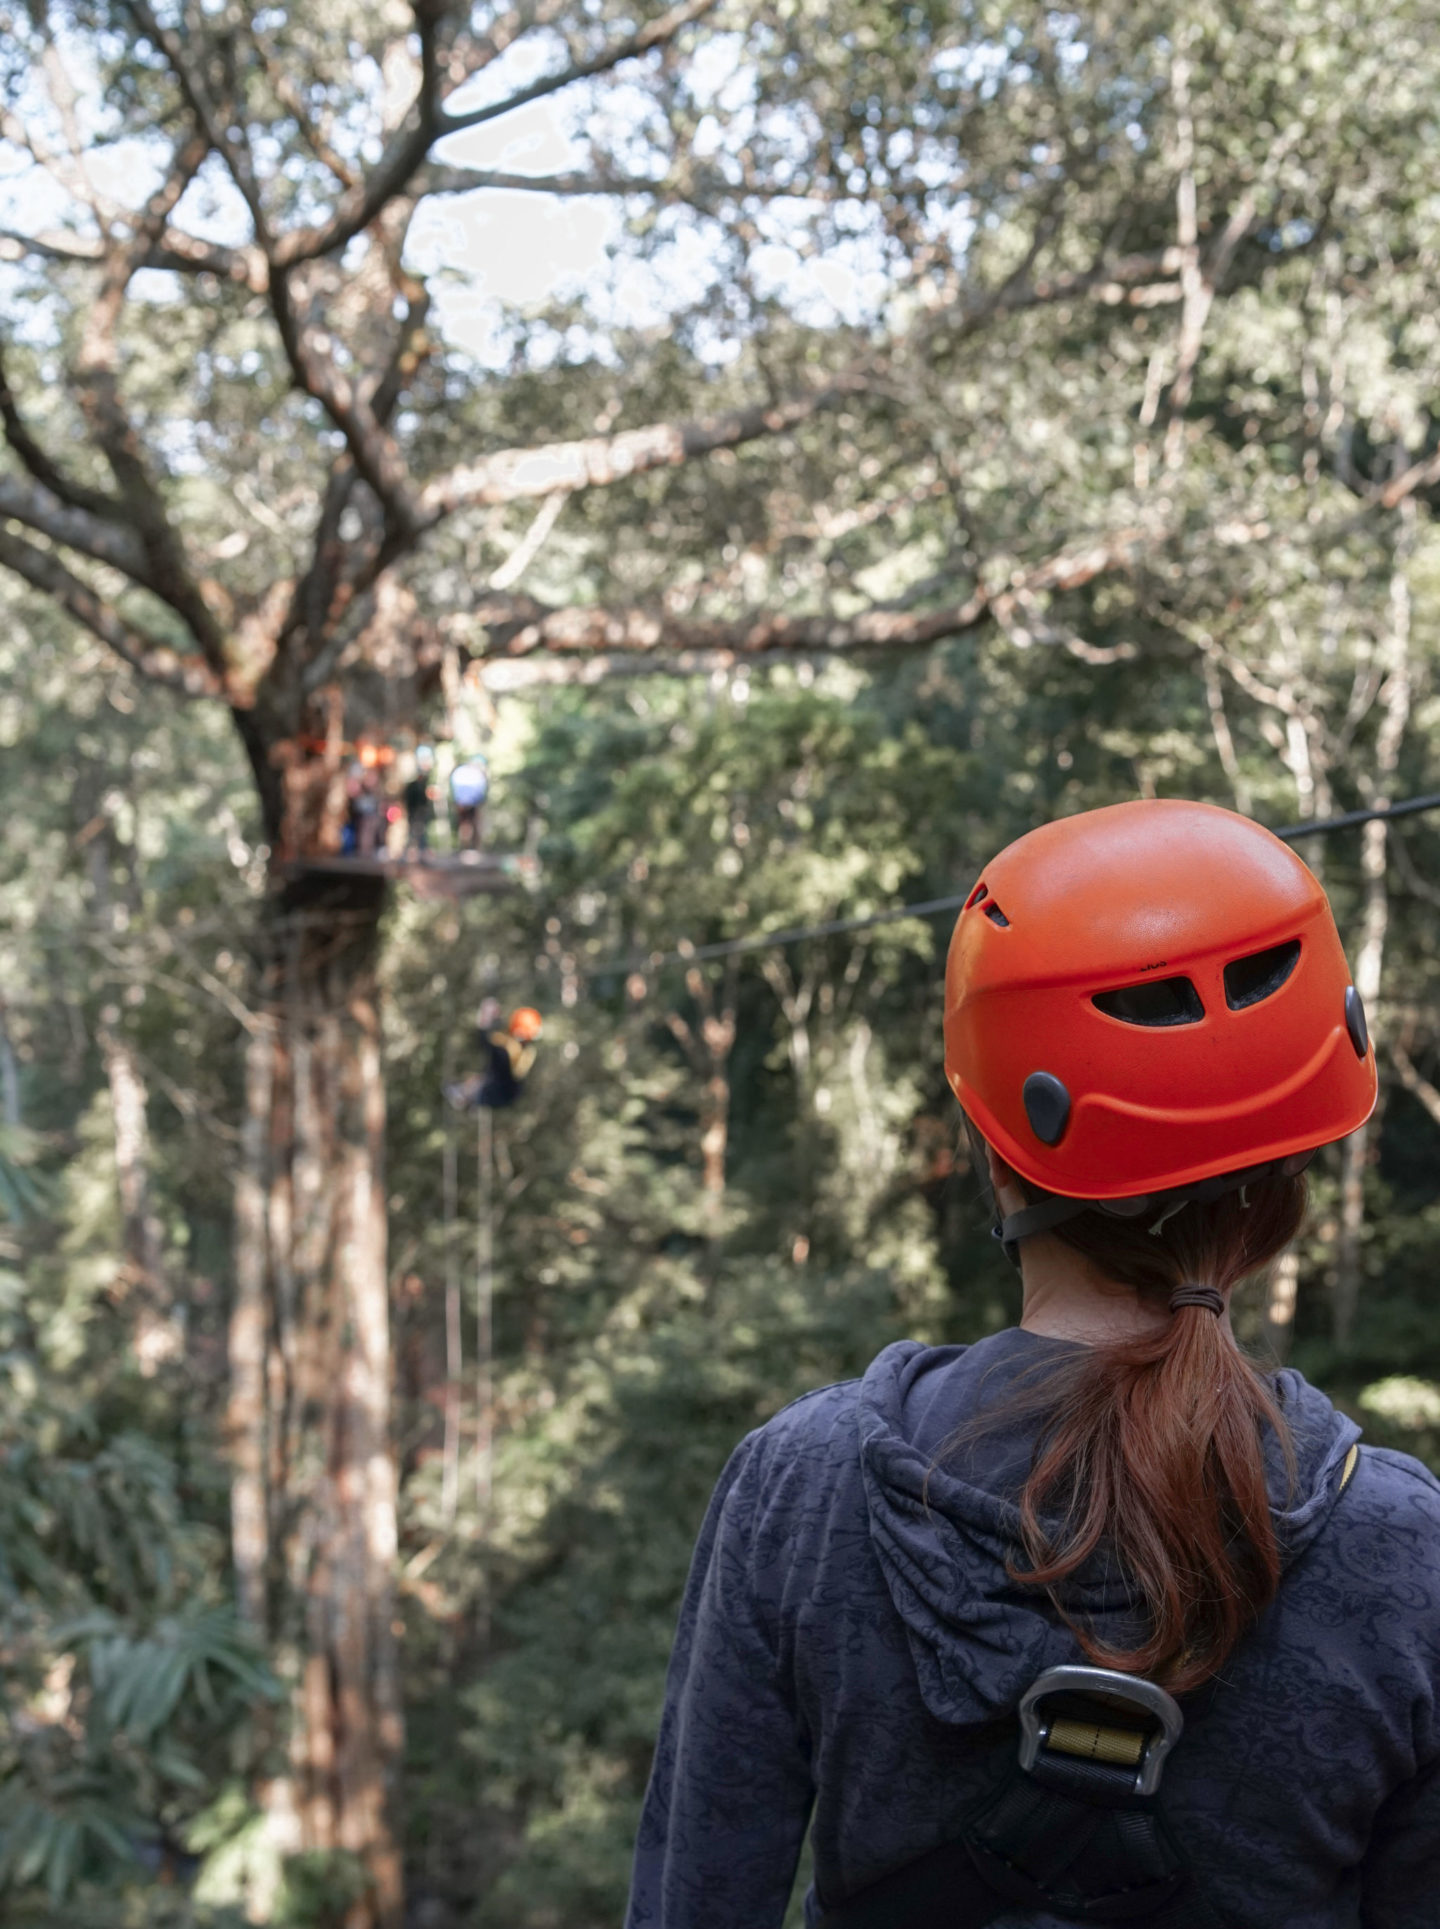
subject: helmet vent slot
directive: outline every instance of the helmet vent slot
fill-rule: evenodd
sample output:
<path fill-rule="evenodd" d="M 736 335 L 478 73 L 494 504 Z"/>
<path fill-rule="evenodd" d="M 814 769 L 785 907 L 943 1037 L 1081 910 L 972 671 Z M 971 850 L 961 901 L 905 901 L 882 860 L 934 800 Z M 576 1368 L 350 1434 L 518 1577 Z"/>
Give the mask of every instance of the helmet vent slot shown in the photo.
<path fill-rule="evenodd" d="M 964 906 L 965 910 L 975 907 L 988 895 L 988 888 L 982 880 L 973 889 Z"/>
<path fill-rule="evenodd" d="M 992 901 L 985 908 L 985 912 L 992 922 L 1002 928 L 1009 928 L 1010 921 L 997 904 Z"/>
<path fill-rule="evenodd" d="M 1227 1003 L 1232 1010 L 1247 1008 L 1272 996 L 1286 981 L 1294 970 L 1300 951 L 1300 941 L 1292 940 L 1233 961 L 1225 967 L 1223 975 Z"/>
<path fill-rule="evenodd" d="M 1160 980 L 1153 980 L 1093 995 L 1092 1001 L 1099 1010 L 1125 1023 L 1154 1028 L 1191 1024 L 1204 1019 L 1204 1008 L 1196 988 L 1188 977 L 1178 976 Z"/>

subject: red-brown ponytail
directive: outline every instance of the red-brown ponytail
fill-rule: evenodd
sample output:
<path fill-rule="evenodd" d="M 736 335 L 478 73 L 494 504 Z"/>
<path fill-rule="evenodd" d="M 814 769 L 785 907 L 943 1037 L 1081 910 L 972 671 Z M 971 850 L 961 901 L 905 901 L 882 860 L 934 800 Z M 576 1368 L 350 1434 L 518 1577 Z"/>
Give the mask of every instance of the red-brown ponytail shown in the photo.
<path fill-rule="evenodd" d="M 1271 1429 L 1289 1459 L 1289 1438 L 1270 1387 L 1242 1354 L 1225 1319 L 1202 1306 L 1183 1306 L 1150 1336 L 1090 1348 L 1044 1387 L 1045 1407 L 1054 1417 L 1044 1430 L 1020 1498 L 1025 1559 L 1011 1562 L 1012 1579 L 1048 1590 L 1095 1664 L 1159 1679 L 1173 1692 L 1191 1690 L 1217 1671 L 1278 1587 L 1279 1559 L 1267 1490 L 1263 1434 Z M 1163 1308 L 1183 1281 L 1213 1286 L 1224 1293 L 1278 1255 L 1299 1230 L 1306 1198 L 1304 1177 L 1269 1179 L 1209 1203 L 1191 1202 L 1155 1231 L 1092 1210 L 1053 1234 L 1090 1262 L 1097 1273 Z M 1133 1646 L 1111 1646 L 1064 1610 L 1063 1585 L 1102 1545 L 1117 1559 L 1142 1598 L 1146 1632 Z"/>

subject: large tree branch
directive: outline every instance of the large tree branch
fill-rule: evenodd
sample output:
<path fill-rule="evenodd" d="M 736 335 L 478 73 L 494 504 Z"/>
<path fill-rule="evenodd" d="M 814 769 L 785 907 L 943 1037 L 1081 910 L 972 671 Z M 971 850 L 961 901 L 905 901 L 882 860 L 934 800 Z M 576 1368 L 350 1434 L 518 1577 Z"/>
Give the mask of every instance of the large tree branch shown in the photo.
<path fill-rule="evenodd" d="M 579 82 L 609 72 L 622 63 L 668 43 L 680 30 L 712 11 L 718 0 L 682 0 L 653 22 L 587 61 L 577 62 L 567 68 L 541 79 L 501 100 L 466 113 L 442 115 L 436 138 L 483 124 Z"/>
<path fill-rule="evenodd" d="M 115 476 L 125 519 L 136 529 L 146 557 L 145 583 L 184 619 L 216 679 L 223 685 L 227 674 L 223 633 L 196 580 L 119 393 L 117 336 L 119 317 L 132 279 L 209 150 L 208 135 L 193 132 L 176 152 L 168 176 L 149 199 L 128 240 L 112 244 L 107 252 L 99 291 L 88 316 L 77 361 L 76 377 L 82 411 Z"/>
<path fill-rule="evenodd" d="M 600 486 L 789 430 L 861 392 L 868 378 L 856 372 L 799 397 L 686 424 L 656 424 L 611 435 L 495 453 L 478 463 L 462 466 L 426 486 L 419 501 L 426 522 L 436 522 L 462 505 L 495 505 Z"/>
<path fill-rule="evenodd" d="M 0 529 L 0 564 L 49 597 L 144 676 L 192 697 L 225 696 L 224 687 L 204 660 L 184 656 L 143 629 L 121 618 L 116 611 L 86 584 L 71 573 L 54 553 L 44 550 L 4 529 Z"/>
<path fill-rule="evenodd" d="M 429 163 L 417 174 L 410 190 L 419 198 L 491 190 L 534 192 L 573 197 L 645 195 L 670 199 L 691 199 L 673 182 L 663 178 L 605 176 L 600 174 L 529 175 L 469 167 Z M 737 187 L 731 191 L 738 196 L 746 191 Z"/>
<path fill-rule="evenodd" d="M 231 247 L 208 242 L 168 225 L 138 263 L 141 267 L 188 275 L 209 274 L 256 294 L 267 293 L 270 274 L 263 251 L 255 246 Z"/>
<path fill-rule="evenodd" d="M 787 201 L 825 207 L 856 199 L 849 191 L 822 191 L 813 185 L 769 183 L 748 178 L 734 179 L 716 166 L 700 166 L 688 155 L 672 172 L 659 176 L 611 174 L 601 171 L 538 175 L 429 162 L 416 174 L 407 191 L 418 199 L 488 190 L 543 193 L 563 197 L 643 197 L 655 203 L 688 207 L 708 214 L 724 203 Z"/>
<path fill-rule="evenodd" d="M 311 562 L 297 586 L 282 634 L 303 627 L 312 639 L 328 635 L 334 643 L 338 623 L 350 603 L 374 582 L 379 572 L 381 556 L 387 554 L 383 536 L 374 556 L 365 559 L 361 566 L 344 574 L 345 548 L 339 537 L 339 522 L 348 503 L 358 472 L 353 456 L 348 455 L 332 465 L 313 539 Z M 382 432 L 399 400 L 433 346 L 427 331 L 430 298 L 423 284 L 408 277 L 397 262 L 395 271 L 408 303 L 389 363 L 376 385 L 369 410 Z M 392 530 L 391 541 L 395 545 L 409 533 L 410 523 Z M 327 653 L 323 659 L 312 658 L 307 675 L 308 682 Z"/>
<path fill-rule="evenodd" d="M 420 504 L 411 486 L 408 466 L 400 449 L 334 356 L 328 333 L 308 328 L 297 306 L 288 272 L 272 272 L 270 295 L 272 309 L 291 369 L 301 387 L 324 407 L 345 438 L 354 465 L 379 500 L 393 529 L 409 533 L 418 525 Z"/>
<path fill-rule="evenodd" d="M 120 504 L 103 492 L 77 482 L 68 476 L 33 437 L 20 414 L 8 377 L 2 345 L 0 345 L 0 423 L 3 427 L 6 442 L 35 481 L 72 508 L 97 518 L 117 518 L 122 514 Z"/>
<path fill-rule="evenodd" d="M 50 540 L 120 570 L 140 587 L 151 587 L 145 550 L 132 529 L 65 503 L 38 481 L 0 473 L 0 517 L 10 517 L 47 536 Z"/>
<path fill-rule="evenodd" d="M 468 620 L 489 632 L 486 646 L 471 653 L 483 659 L 511 659 L 542 652 L 570 655 L 616 650 L 632 655 L 662 655 L 698 651 L 724 651 L 738 658 L 778 652 L 817 653 L 920 648 L 972 629 L 988 618 L 1007 619 L 1012 610 L 1043 592 L 1074 589 L 1127 565 L 1169 533 L 1151 526 L 1136 526 L 1059 550 L 1027 567 L 1013 570 L 993 588 L 980 583 L 962 600 L 926 612 L 879 608 L 848 617 L 766 615 L 726 622 L 680 618 L 652 610 L 615 611 L 586 605 L 553 610 L 527 598 L 490 597 L 469 614 Z"/>
<path fill-rule="evenodd" d="M 252 293 L 265 293 L 268 286 L 268 272 L 263 252 L 255 247 L 229 247 L 203 240 L 169 225 L 138 262 L 139 267 L 191 275 L 207 273 L 242 286 Z M 101 266 L 109 256 L 107 243 L 62 230 L 48 230 L 35 235 L 0 228 L 0 261 L 36 260 L 82 266 Z"/>

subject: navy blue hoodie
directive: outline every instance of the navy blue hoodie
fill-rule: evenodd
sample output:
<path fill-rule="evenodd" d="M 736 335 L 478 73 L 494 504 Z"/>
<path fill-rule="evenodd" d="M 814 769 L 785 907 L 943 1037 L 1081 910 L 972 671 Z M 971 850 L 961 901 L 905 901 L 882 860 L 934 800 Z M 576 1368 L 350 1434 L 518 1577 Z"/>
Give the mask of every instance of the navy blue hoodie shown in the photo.
<path fill-rule="evenodd" d="M 1004 1560 L 1017 1541 L 1013 1495 L 1029 1464 L 1037 1420 L 1005 1420 L 934 1466 L 949 1436 L 1071 1345 L 1012 1329 L 969 1347 L 888 1346 L 862 1378 L 805 1395 L 740 1444 L 722 1475 L 701 1531 L 682 1608 L 657 1749 L 639 1835 L 626 1929 L 780 1929 L 808 1823 L 819 1892 L 835 1902 L 953 1837 L 964 1815 L 999 1784 L 1016 1746 L 1011 1714 L 1024 1690 L 1045 1668 L 1084 1657 L 1042 1596 L 1007 1579 Z M 1367 1447 L 1342 1495 L 1342 1471 L 1358 1430 L 1295 1372 L 1276 1376 L 1299 1465 L 1293 1488 L 1276 1452 L 1271 1493 L 1286 1567 L 1278 1597 L 1214 1682 L 1185 1701 L 1186 1731 L 1165 1769 L 1162 1802 L 1221 1921 L 1235 1929 L 1433 1929 L 1440 1925 L 1440 1484 L 1414 1459 Z M 1133 1625 L 1134 1603 L 1114 1567 L 1101 1563 L 1079 1576 L 1068 1605 L 1112 1637 Z M 1059 1929 L 1049 1917 L 1013 1910 L 1004 1929 Z"/>

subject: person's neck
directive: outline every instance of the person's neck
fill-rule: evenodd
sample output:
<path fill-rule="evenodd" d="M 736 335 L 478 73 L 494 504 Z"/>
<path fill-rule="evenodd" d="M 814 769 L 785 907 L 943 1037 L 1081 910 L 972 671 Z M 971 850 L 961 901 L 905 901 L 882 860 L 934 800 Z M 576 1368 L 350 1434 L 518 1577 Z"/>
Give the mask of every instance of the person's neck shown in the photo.
<path fill-rule="evenodd" d="M 1133 1288 L 1109 1279 L 1073 1248 L 1049 1234 L 1026 1239 L 1021 1248 L 1023 1294 L 1022 1329 L 1043 1336 L 1099 1345 L 1148 1336 L 1168 1323 L 1168 1310 L 1142 1298 Z"/>

